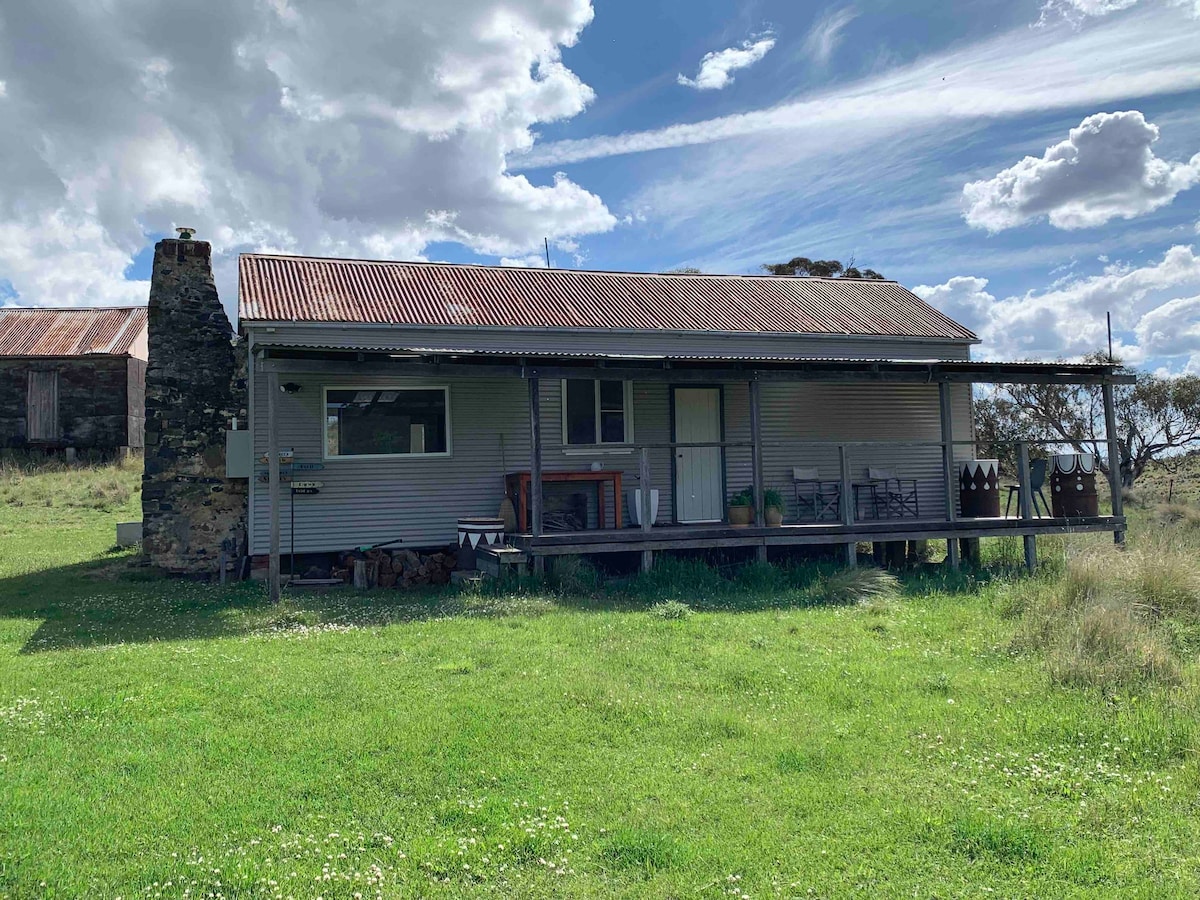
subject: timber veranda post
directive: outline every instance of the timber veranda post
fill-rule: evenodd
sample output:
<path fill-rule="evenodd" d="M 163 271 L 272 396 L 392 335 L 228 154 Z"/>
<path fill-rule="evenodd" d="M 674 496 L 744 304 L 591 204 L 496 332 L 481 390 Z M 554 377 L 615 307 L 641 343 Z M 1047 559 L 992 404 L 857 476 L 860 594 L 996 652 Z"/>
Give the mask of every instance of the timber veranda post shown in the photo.
<path fill-rule="evenodd" d="M 956 517 L 956 506 L 954 496 L 954 477 L 952 400 L 949 382 L 941 381 L 939 387 L 940 426 L 943 451 L 943 467 L 945 494 L 945 511 L 947 522 L 952 524 Z M 947 537 L 947 560 L 952 569 L 958 569 L 960 564 L 958 539 L 952 537 Z"/>
<path fill-rule="evenodd" d="M 760 528 L 765 525 L 765 502 L 761 426 L 761 385 L 756 376 L 749 383 L 749 397 L 752 452 L 752 489 L 754 496 L 754 505 L 755 525 Z M 767 560 L 767 548 L 765 544 L 761 544 L 756 547 L 756 559 L 764 564 Z"/>
<path fill-rule="evenodd" d="M 639 514 L 643 536 L 648 539 L 653 522 L 649 457 L 649 448 L 643 446 L 640 450 L 639 467 L 640 502 Z M 641 570 L 646 573 L 653 568 L 654 552 L 644 548 L 641 552 Z"/>
<path fill-rule="evenodd" d="M 1113 385 L 1107 381 L 1101 385 L 1105 419 L 1105 435 L 1107 446 L 1108 468 L 1112 513 L 1114 517 L 1123 516 L 1123 497 L 1122 493 L 1120 449 L 1116 427 L 1115 407 Z M 1115 544 L 1122 547 L 1125 542 L 1125 530 L 1118 529 L 1113 532 Z"/>
<path fill-rule="evenodd" d="M 531 554 L 534 572 L 539 575 L 544 574 L 545 568 L 545 557 L 536 554 L 536 542 L 542 533 L 542 450 L 540 400 L 540 379 L 536 376 L 528 377 L 529 391 L 529 407 L 531 440 L 530 455 L 529 511 L 533 550 Z"/>
<path fill-rule="evenodd" d="M 1032 518 L 1032 489 L 1030 471 L 1030 463 L 1028 443 L 1020 440 L 1017 445 L 1018 450 L 1019 512 L 1023 524 L 1027 524 Z M 1032 534 L 1024 534 L 1023 539 L 1026 568 L 1031 572 L 1036 571 L 1037 563 L 1036 536 Z"/>
<path fill-rule="evenodd" d="M 267 373 L 267 420 L 268 440 L 267 444 L 270 521 L 268 585 L 269 589 L 269 598 L 272 603 L 278 603 L 281 597 L 280 580 L 280 478 L 279 451 L 277 429 L 277 396 L 280 390 L 278 373 L 271 371 Z"/>
<path fill-rule="evenodd" d="M 853 494 L 847 456 L 847 447 L 843 444 L 838 444 L 840 472 L 840 500 L 842 520 L 842 524 L 849 529 L 853 527 L 854 523 L 856 505 Z M 847 567 L 857 567 L 857 541 L 851 540 L 845 546 Z"/>

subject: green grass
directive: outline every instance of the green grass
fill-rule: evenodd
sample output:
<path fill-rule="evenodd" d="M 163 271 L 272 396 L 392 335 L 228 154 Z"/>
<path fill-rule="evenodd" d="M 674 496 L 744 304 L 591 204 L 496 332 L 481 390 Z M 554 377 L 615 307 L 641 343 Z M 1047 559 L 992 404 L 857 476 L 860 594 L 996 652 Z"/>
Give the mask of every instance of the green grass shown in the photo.
<path fill-rule="evenodd" d="M 89 507 L 84 486 L 114 473 L 86 473 L 5 476 L 4 489 L 55 503 L 0 507 L 0 897 L 421 897 L 433 895 L 617 897 L 1193 897 L 1200 888 L 1200 826 L 1195 643 L 1185 624 L 1169 634 L 1183 674 L 1179 687 L 1139 681 L 1112 692 L 1055 685 L 1042 652 L 1015 648 L 1014 640 L 1037 596 L 1071 580 L 1048 548 L 1048 573 L 1033 581 L 979 574 L 852 578 L 826 570 L 749 567 L 727 578 L 692 564 L 667 565 L 618 589 L 606 589 L 577 566 L 553 589 L 534 585 L 470 594 L 308 593 L 270 607 L 257 584 L 229 588 L 153 579 L 111 548 L 114 522 L 135 516 L 135 478 L 128 496 Z"/>

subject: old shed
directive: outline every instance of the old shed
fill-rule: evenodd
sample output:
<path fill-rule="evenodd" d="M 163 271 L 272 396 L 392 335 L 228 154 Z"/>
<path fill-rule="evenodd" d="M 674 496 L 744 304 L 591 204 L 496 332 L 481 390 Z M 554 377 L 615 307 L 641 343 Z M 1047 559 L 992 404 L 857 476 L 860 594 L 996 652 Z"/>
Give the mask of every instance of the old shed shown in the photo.
<path fill-rule="evenodd" d="M 74 448 L 101 452 L 143 447 L 145 374 L 147 354 L 147 319 L 145 307 L 95 308 L 36 308 L 0 307 L 0 446 L 12 448 Z"/>

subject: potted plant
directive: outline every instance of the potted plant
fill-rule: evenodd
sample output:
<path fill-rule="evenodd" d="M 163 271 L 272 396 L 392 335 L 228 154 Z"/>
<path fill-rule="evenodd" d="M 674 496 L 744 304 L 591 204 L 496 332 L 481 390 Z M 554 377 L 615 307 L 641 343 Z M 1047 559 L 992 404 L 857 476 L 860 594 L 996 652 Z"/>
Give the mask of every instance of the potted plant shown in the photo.
<path fill-rule="evenodd" d="M 749 526 L 754 521 L 754 496 L 752 488 L 749 487 L 735 494 L 730 498 L 728 506 L 728 519 L 731 527 L 740 528 Z"/>
<path fill-rule="evenodd" d="M 782 495 L 774 489 L 765 489 L 764 494 L 765 522 L 769 527 L 779 527 L 783 524 L 785 504 Z"/>

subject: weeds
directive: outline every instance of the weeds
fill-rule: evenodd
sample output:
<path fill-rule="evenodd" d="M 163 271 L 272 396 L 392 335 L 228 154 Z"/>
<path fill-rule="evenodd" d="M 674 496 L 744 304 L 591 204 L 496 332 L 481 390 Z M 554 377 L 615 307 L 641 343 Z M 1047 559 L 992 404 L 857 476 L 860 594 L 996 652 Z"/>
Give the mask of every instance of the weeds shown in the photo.
<path fill-rule="evenodd" d="M 840 570 L 821 577 L 814 586 L 813 591 L 814 596 L 819 602 L 829 605 L 840 605 L 861 604 L 869 601 L 895 596 L 899 591 L 900 584 L 896 576 L 881 569 L 865 567 Z"/>
<path fill-rule="evenodd" d="M 678 620 L 688 618 L 693 614 L 693 610 L 685 603 L 673 600 L 656 603 L 649 611 L 651 615 L 664 620 Z"/>

